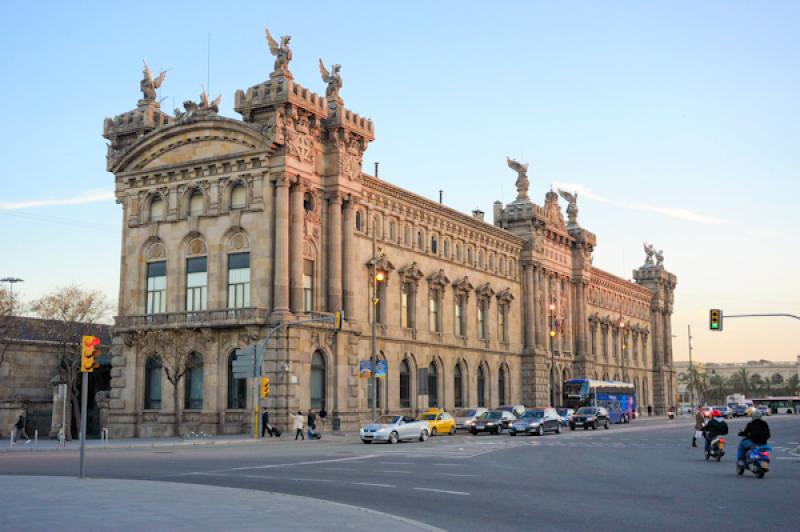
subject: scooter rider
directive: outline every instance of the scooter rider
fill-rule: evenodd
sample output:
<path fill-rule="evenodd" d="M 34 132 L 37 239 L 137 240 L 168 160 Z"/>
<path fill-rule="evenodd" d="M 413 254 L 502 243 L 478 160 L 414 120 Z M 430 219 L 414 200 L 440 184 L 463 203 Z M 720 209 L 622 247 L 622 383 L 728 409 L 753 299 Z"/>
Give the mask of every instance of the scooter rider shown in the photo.
<path fill-rule="evenodd" d="M 745 455 L 748 449 L 754 445 L 766 445 L 771 435 L 767 422 L 761 419 L 761 414 L 758 410 L 754 410 L 752 414 L 753 420 L 748 423 L 744 430 L 737 434 L 743 437 L 737 449 L 737 465 L 745 467 Z"/>
<path fill-rule="evenodd" d="M 720 411 L 716 409 L 712 411 L 712 419 L 707 423 L 703 429 L 705 440 L 705 451 L 708 452 L 710 451 L 711 442 L 718 436 L 728 434 L 728 427 Z"/>

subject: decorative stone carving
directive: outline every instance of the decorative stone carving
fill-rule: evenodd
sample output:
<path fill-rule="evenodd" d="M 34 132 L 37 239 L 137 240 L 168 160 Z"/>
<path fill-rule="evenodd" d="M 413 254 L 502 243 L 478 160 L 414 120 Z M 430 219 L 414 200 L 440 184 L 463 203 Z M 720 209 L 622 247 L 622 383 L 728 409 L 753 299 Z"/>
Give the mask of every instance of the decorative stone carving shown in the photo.
<path fill-rule="evenodd" d="M 339 174 L 345 176 L 352 181 L 357 181 L 361 173 L 361 163 L 358 156 L 347 154 L 343 154 L 339 157 L 338 166 Z"/>
<path fill-rule="evenodd" d="M 516 201 L 524 201 L 529 200 L 528 192 L 529 184 L 529 180 L 527 176 L 528 165 L 527 163 L 523 164 L 511 158 L 507 157 L 507 163 L 510 168 L 516 172 L 518 176 L 515 183 L 518 193 Z"/>
<path fill-rule="evenodd" d="M 411 264 L 401 268 L 398 272 L 404 282 L 411 281 L 415 283 L 422 279 L 424 275 L 420 270 L 416 262 L 412 262 Z"/>
<path fill-rule="evenodd" d="M 457 280 L 452 283 L 453 290 L 457 292 L 466 294 L 470 292 L 474 289 L 473 285 L 470 282 L 467 276 Z"/>
<path fill-rule="evenodd" d="M 162 259 L 166 257 L 166 251 L 164 245 L 160 242 L 153 242 L 147 249 L 146 256 L 147 260 Z"/>
<path fill-rule="evenodd" d="M 508 303 L 512 302 L 515 298 L 510 288 L 506 288 L 498 292 L 496 296 L 498 300 L 503 303 Z"/>
<path fill-rule="evenodd" d="M 185 112 L 181 112 L 179 109 L 175 108 L 175 118 L 180 121 L 187 120 L 193 118 L 199 118 L 211 116 L 216 116 L 219 111 L 219 104 L 222 98 L 222 94 L 210 102 L 206 91 L 202 90 L 199 103 L 189 100 L 183 102 Z"/>
<path fill-rule="evenodd" d="M 445 274 L 443 269 L 441 269 L 428 276 L 427 280 L 432 288 L 445 288 L 450 282 Z"/>
<path fill-rule="evenodd" d="M 144 65 L 143 78 L 140 83 L 140 89 L 143 95 L 143 100 L 148 101 L 157 101 L 157 95 L 156 91 L 162 84 L 166 76 L 167 71 L 161 71 L 158 77 L 154 80 L 150 69 L 145 60 Z"/>
<path fill-rule="evenodd" d="M 303 162 L 312 162 L 314 158 L 314 144 L 312 138 L 308 134 L 295 131 L 288 129 L 287 131 L 288 143 L 287 148 L 288 154 Z"/>
<path fill-rule="evenodd" d="M 339 92 L 343 84 L 340 74 L 341 65 L 337 64 L 332 65 L 332 68 L 330 72 L 326 69 L 321 58 L 320 57 L 319 62 L 320 71 L 322 79 L 327 85 L 326 90 L 326 97 L 328 100 L 329 106 L 335 106 L 336 103 L 341 103 Z"/>
<path fill-rule="evenodd" d="M 292 52 L 289 46 L 291 39 L 290 35 L 282 35 L 280 45 L 273 39 L 268 29 L 265 26 L 265 35 L 272 55 L 275 56 L 274 70 L 272 76 L 283 75 L 290 78 L 292 77 L 289 71 L 288 66 L 292 58 Z"/>
<path fill-rule="evenodd" d="M 646 256 L 645 265 L 654 265 L 653 257 L 655 253 L 654 246 L 645 242 L 643 245 Z"/>
<path fill-rule="evenodd" d="M 476 294 L 480 297 L 484 297 L 488 298 L 492 297 L 495 293 L 491 287 L 489 283 L 485 283 L 475 288 Z"/>
<path fill-rule="evenodd" d="M 568 216 L 568 226 L 578 226 L 577 219 L 578 212 L 577 201 L 577 193 L 571 193 L 562 189 L 558 189 L 558 194 L 568 202 L 567 212 Z"/>
<path fill-rule="evenodd" d="M 201 238 L 193 238 L 187 245 L 187 256 L 205 255 L 207 252 L 206 246 L 204 242 Z"/>

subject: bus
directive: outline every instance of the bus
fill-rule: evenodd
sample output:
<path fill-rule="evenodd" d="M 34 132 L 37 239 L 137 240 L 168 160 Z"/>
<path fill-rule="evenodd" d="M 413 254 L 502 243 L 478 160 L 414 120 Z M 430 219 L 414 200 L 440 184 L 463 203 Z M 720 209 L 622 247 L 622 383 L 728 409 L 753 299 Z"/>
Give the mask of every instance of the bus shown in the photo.
<path fill-rule="evenodd" d="M 767 405 L 772 413 L 780 414 L 784 413 L 791 414 L 800 413 L 800 396 L 785 396 L 775 397 L 771 396 L 766 398 L 757 398 L 751 399 L 755 406 Z"/>
<path fill-rule="evenodd" d="M 610 420 L 614 423 L 626 423 L 635 418 L 635 413 L 638 406 L 636 392 L 634 384 L 616 381 L 606 381 L 587 379 L 572 379 L 564 382 L 563 395 L 564 407 L 576 409 L 583 406 L 593 406 L 604 407 L 608 411 Z"/>

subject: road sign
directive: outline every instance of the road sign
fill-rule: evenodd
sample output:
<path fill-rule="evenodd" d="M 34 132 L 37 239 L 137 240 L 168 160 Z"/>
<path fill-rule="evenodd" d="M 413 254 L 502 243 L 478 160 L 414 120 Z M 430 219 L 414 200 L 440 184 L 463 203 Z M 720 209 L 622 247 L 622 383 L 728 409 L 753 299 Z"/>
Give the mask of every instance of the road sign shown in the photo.
<path fill-rule="evenodd" d="M 377 360 L 375 367 L 375 378 L 386 378 L 388 369 L 386 360 Z"/>
<path fill-rule="evenodd" d="M 232 367 L 234 378 L 241 379 L 251 378 L 256 376 L 254 369 L 255 351 L 255 346 L 249 346 L 245 348 L 240 348 L 236 350 L 236 357 L 232 363 Z"/>

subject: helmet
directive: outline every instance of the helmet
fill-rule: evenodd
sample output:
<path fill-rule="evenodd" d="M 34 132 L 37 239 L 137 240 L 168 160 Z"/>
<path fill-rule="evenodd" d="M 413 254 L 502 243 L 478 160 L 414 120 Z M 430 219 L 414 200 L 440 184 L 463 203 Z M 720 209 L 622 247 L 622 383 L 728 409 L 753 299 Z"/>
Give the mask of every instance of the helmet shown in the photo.
<path fill-rule="evenodd" d="M 760 418 L 762 415 L 761 411 L 760 411 L 757 409 L 753 409 L 751 416 L 753 418 Z"/>
<path fill-rule="evenodd" d="M 714 409 L 711 413 L 712 417 L 715 418 L 722 417 L 722 413 L 717 409 Z"/>

